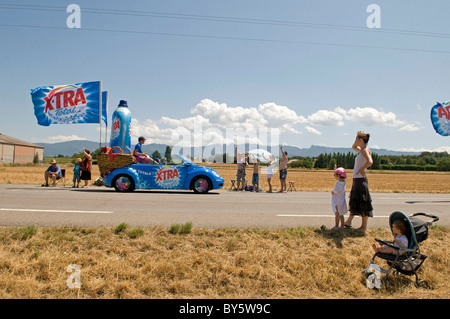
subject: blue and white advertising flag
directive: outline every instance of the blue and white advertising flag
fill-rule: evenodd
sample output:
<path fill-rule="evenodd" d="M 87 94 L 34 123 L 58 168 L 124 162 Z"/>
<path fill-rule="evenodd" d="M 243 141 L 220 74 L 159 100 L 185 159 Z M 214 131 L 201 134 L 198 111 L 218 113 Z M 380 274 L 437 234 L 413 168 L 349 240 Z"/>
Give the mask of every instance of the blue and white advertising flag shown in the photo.
<path fill-rule="evenodd" d="M 107 127 L 108 124 L 107 121 L 108 114 L 107 113 L 107 107 L 108 93 L 107 91 L 103 91 L 102 94 L 102 116 L 101 114 L 102 119 Z"/>
<path fill-rule="evenodd" d="M 447 102 L 439 103 L 432 107 L 431 112 L 431 121 L 436 132 L 443 136 L 450 136 L 450 101 L 445 101 Z"/>
<path fill-rule="evenodd" d="M 107 113 L 106 115 L 106 97 L 102 102 L 102 108 L 100 108 L 100 101 L 101 81 L 89 82 L 55 86 L 48 86 L 38 87 L 30 91 L 34 108 L 34 112 L 39 125 L 48 126 L 52 124 L 69 124 L 100 123 L 100 112 L 105 113 L 101 115 L 106 124 Z"/>

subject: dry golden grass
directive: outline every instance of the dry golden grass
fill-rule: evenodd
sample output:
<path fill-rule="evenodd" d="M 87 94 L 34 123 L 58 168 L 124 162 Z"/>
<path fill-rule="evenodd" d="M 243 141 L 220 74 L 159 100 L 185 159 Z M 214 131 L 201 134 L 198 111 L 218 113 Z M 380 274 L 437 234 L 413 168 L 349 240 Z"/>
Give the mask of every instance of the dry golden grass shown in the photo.
<path fill-rule="evenodd" d="M 426 193 L 450 193 L 450 172 L 426 172 L 382 171 L 369 171 L 368 175 L 370 192 Z M 330 191 L 334 188 L 335 180 L 332 171 L 327 170 L 288 169 L 287 181 L 293 181 L 297 191 Z M 6 164 L 0 164 L 0 184 L 30 184 L 39 185 L 44 182 L 44 172 L 47 166 L 13 166 Z M 231 180 L 236 179 L 236 165 L 232 164 L 223 164 L 207 163 L 206 166 L 216 169 L 225 180 L 224 189 L 229 189 L 231 185 Z M 60 167 L 66 169 L 66 184 L 71 184 L 73 175 L 73 164 L 65 164 Z M 266 175 L 266 171 L 263 167 L 260 173 L 260 183 L 263 190 L 268 190 L 268 185 Z M 278 174 L 274 174 L 272 181 L 272 185 L 275 191 L 280 189 L 280 182 Z M 98 166 L 94 164 L 92 172 L 92 182 L 100 175 Z M 352 171 L 348 169 L 347 192 L 350 191 L 352 183 L 351 179 Z M 247 183 L 251 183 L 252 171 L 251 165 L 247 172 Z"/>
<path fill-rule="evenodd" d="M 448 278 L 450 270 L 448 256 L 449 230 L 443 227 L 435 227 L 431 230 L 429 239 L 421 244 L 421 251 L 429 256 L 419 271 L 420 277 L 428 282 L 432 289 L 415 288 L 414 277 L 391 275 L 386 287 L 378 291 L 367 289 L 362 271 L 367 267 L 372 255 L 371 245 L 375 237 L 389 239 L 391 235 L 385 230 L 373 230 L 363 235 L 350 231 L 337 231 L 303 228 L 277 230 L 193 229 L 190 234 L 171 234 L 167 228 L 142 228 L 143 235 L 133 239 L 128 229 L 117 234 L 113 228 L 38 228 L 30 232 L 30 228 L 4 227 L 0 229 L 0 298 L 236 298 L 325 298 L 397 298 L 401 299 L 424 298 L 450 298 L 450 288 Z M 71 263 L 80 266 L 81 289 L 69 289 L 66 282 L 70 275 L 66 270 Z M 386 266 L 379 259 L 379 266 Z"/>
<path fill-rule="evenodd" d="M 41 185 L 44 181 L 44 173 L 48 166 L 49 165 L 36 165 L 30 166 L 26 165 L 20 166 L 12 166 L 8 164 L 0 164 L 0 184 L 22 184 Z M 64 165 L 60 165 L 61 169 L 66 169 L 66 184 L 71 184 L 72 182 L 74 164 L 66 164 Z M 94 165 L 92 169 L 92 181 L 93 181 L 100 176 L 100 173 L 97 165 Z"/>

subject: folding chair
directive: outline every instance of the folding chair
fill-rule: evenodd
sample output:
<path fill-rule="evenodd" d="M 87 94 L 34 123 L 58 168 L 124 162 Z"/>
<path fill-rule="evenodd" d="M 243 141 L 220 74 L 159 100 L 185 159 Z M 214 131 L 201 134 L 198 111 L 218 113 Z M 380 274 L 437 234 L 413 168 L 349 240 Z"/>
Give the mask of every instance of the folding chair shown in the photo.
<path fill-rule="evenodd" d="M 65 179 L 66 169 L 61 169 L 61 178 L 57 179 L 56 182 L 58 185 L 61 181 L 63 183 L 63 187 L 65 187 Z"/>
<path fill-rule="evenodd" d="M 289 187 L 287 191 L 296 191 L 294 183 L 296 182 L 293 181 L 289 181 Z"/>

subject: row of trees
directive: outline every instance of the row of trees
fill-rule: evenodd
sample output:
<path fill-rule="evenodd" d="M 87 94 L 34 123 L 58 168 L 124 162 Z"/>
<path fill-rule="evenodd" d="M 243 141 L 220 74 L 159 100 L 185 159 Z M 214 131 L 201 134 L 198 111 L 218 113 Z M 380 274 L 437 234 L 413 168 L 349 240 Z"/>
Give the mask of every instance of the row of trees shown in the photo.
<path fill-rule="evenodd" d="M 400 156 L 386 155 L 381 156 L 375 153 L 372 153 L 373 162 L 371 169 L 396 170 L 413 170 L 450 171 L 450 155 L 446 152 L 423 152 L 419 155 L 404 155 Z M 311 158 L 309 157 L 294 157 L 291 159 L 298 159 L 298 161 L 291 162 L 289 167 L 319 168 L 332 169 L 334 165 L 348 169 L 353 169 L 355 159 L 357 155 L 354 151 L 346 153 L 320 154 L 319 156 Z"/>

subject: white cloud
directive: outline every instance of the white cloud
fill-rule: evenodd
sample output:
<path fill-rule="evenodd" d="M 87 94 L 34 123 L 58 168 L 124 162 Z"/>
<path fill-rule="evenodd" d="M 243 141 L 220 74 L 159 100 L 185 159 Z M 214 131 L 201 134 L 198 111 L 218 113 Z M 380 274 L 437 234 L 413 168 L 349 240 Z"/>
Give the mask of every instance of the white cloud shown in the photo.
<path fill-rule="evenodd" d="M 399 127 L 399 130 L 408 132 L 421 130 L 422 126 L 417 123 L 412 124 L 399 120 L 395 113 L 369 107 L 358 107 L 346 109 L 338 106 L 332 110 L 321 109 L 306 117 L 299 114 L 289 107 L 271 102 L 260 104 L 256 107 L 229 106 L 225 103 L 216 102 L 209 99 L 203 99 L 190 110 L 191 116 L 180 118 L 175 118 L 164 116 L 157 120 L 147 120 L 143 122 L 133 119 L 132 124 L 133 139 L 137 141 L 137 137 L 142 135 L 150 139 L 154 143 L 174 143 L 175 136 L 185 136 L 190 135 L 192 142 L 207 144 L 213 142 L 232 143 L 231 139 L 236 140 L 236 134 L 245 133 L 243 138 L 260 143 L 258 134 L 262 128 L 270 130 L 277 129 L 277 134 L 289 133 L 298 135 L 302 133 L 301 124 L 305 125 L 304 131 L 318 136 L 323 134 L 312 126 L 344 126 L 345 122 L 353 122 L 363 125 L 376 126 Z M 233 136 L 227 136 L 227 129 L 235 130 Z"/>
<path fill-rule="evenodd" d="M 190 130 L 194 130 L 196 126 L 206 127 L 210 127 L 210 120 L 200 115 L 197 115 L 197 116 L 179 119 L 175 119 L 167 117 L 162 117 L 159 121 L 159 123 L 165 124 L 174 127 L 182 127 L 186 128 Z"/>
<path fill-rule="evenodd" d="M 313 125 L 339 126 L 343 126 L 344 124 L 343 119 L 344 119 L 342 115 L 337 112 L 330 111 L 326 110 L 320 110 L 315 113 L 311 115 L 307 118 L 309 122 Z"/>
<path fill-rule="evenodd" d="M 147 139 L 146 143 L 156 143 L 167 144 L 171 139 L 172 129 L 167 129 L 160 128 L 152 119 L 148 119 L 141 123 L 136 119 L 132 119 L 131 123 L 132 129 L 131 128 L 132 139 L 131 144 L 133 145 L 138 142 L 138 137 L 143 136 Z"/>
<path fill-rule="evenodd" d="M 281 133 L 286 132 L 300 134 L 302 133 L 293 127 L 297 124 L 307 123 L 307 120 L 288 107 L 270 103 L 261 104 L 257 107 L 249 107 L 245 108 L 240 106 L 234 107 L 228 106 L 224 103 L 215 102 L 209 99 L 204 99 L 194 107 L 190 112 L 196 116 L 179 119 L 175 119 L 167 117 L 163 117 L 157 122 L 174 127 L 184 127 L 190 130 L 194 130 L 195 125 L 201 125 L 202 129 L 209 128 L 216 128 L 224 131 L 229 128 L 247 130 L 258 130 L 262 128 L 278 128 Z"/>
<path fill-rule="evenodd" d="M 258 112 L 265 116 L 266 119 L 270 122 L 280 122 L 292 124 L 305 123 L 308 121 L 302 116 L 299 116 L 296 112 L 285 106 L 278 105 L 272 102 L 270 103 L 260 104 L 258 107 Z"/>
<path fill-rule="evenodd" d="M 357 108 L 352 108 L 346 111 L 346 115 L 345 118 L 352 121 L 371 126 L 379 125 L 380 126 L 389 126 L 393 127 L 402 125 L 406 125 L 407 123 L 403 121 L 397 120 L 395 113 L 381 111 L 371 107 L 363 107 L 365 108 L 355 107 Z"/>
<path fill-rule="evenodd" d="M 268 122 L 260 112 L 254 107 L 246 108 L 238 106 L 239 107 L 229 107 L 224 103 L 220 104 L 217 102 L 212 101 L 208 99 L 204 99 L 191 110 L 191 114 L 196 114 L 204 118 L 208 119 L 211 126 L 223 129 L 230 128 L 255 129 L 266 126 Z"/>
<path fill-rule="evenodd" d="M 401 131 L 416 131 L 421 128 L 416 125 L 410 124 L 404 121 L 398 120 L 396 115 L 392 112 L 387 112 L 370 107 L 361 107 L 351 108 L 347 110 L 341 107 L 336 107 L 333 111 L 327 110 L 320 110 L 307 117 L 307 119 L 311 125 L 334 126 L 344 126 L 344 120 L 371 126 L 387 126 L 391 127 L 402 126 Z"/>
<path fill-rule="evenodd" d="M 446 152 L 450 154 L 450 147 L 446 146 L 442 146 L 434 149 L 418 148 L 403 148 L 399 149 L 400 151 L 407 152 Z"/>
<path fill-rule="evenodd" d="M 307 126 L 306 125 L 305 130 L 308 132 L 312 134 L 318 135 L 322 135 L 322 133 L 317 130 L 316 129 L 309 126 Z"/>
<path fill-rule="evenodd" d="M 408 124 L 404 126 L 399 129 L 399 131 L 408 131 L 406 132 L 419 131 L 420 129 L 420 128 L 413 124 Z"/>
<path fill-rule="evenodd" d="M 441 147 L 440 147 L 436 149 L 432 150 L 435 152 L 446 152 L 450 154 L 450 147 L 448 146 L 443 146 Z"/>

